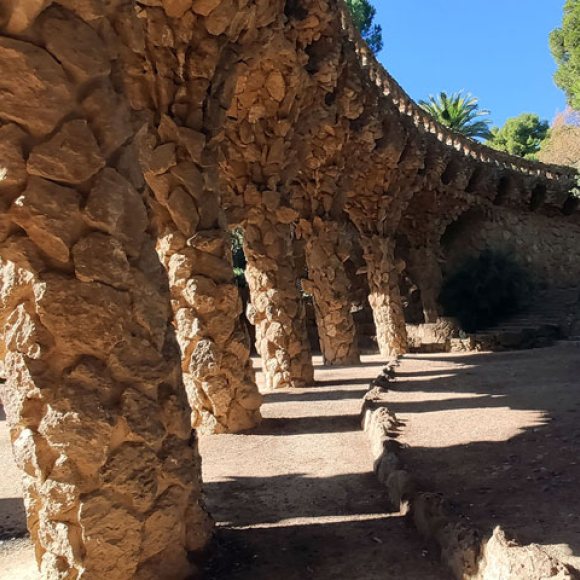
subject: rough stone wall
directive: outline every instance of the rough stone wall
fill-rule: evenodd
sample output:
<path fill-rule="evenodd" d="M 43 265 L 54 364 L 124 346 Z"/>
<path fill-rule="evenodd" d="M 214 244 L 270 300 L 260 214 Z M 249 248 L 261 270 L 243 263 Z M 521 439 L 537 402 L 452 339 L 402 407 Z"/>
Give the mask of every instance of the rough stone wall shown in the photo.
<path fill-rule="evenodd" d="M 140 33 L 129 33 L 129 40 L 141 49 L 132 48 L 132 56 L 127 58 L 127 65 L 134 65 L 125 81 L 133 109 L 140 110 L 147 106 L 156 112 L 139 130 L 135 140 L 138 158 L 145 181 L 153 194 L 149 203 L 160 256 L 169 273 L 175 324 L 182 355 L 182 370 L 192 412 L 192 425 L 208 432 L 240 431 L 256 425 L 260 421 L 259 407 L 261 403 L 249 357 L 248 337 L 239 320 L 241 304 L 233 278 L 231 258 L 221 203 L 221 194 L 225 186 L 218 171 L 218 149 L 214 141 L 219 138 L 225 116 L 225 106 L 230 102 L 235 81 L 235 57 L 224 39 L 228 37 L 239 38 L 251 21 L 252 14 L 239 12 L 227 2 L 201 2 L 192 3 L 169 2 L 163 7 L 134 8 L 135 16 L 145 26 Z M 137 66 L 138 62 L 146 70 L 155 71 L 155 75 L 144 79 Z M 203 59 L 191 58 L 192 44 Z M 254 40 L 251 35 L 241 43 L 252 46 Z M 129 16 L 124 14 L 123 25 L 128 26 Z"/>
<path fill-rule="evenodd" d="M 314 84 L 306 69 L 309 59 L 306 51 L 318 40 L 331 15 L 325 2 L 290 3 L 287 7 L 287 18 L 279 35 L 273 35 L 253 59 L 247 59 L 241 67 L 232 103 L 227 113 L 228 121 L 225 128 L 224 157 L 221 164 L 229 184 L 225 205 L 230 223 L 242 223 L 245 233 L 245 252 L 248 262 L 246 273 L 252 302 L 249 318 L 256 327 L 256 345 L 261 357 L 268 387 L 304 386 L 313 383 L 313 370 L 308 342 L 304 307 L 298 286 L 299 276 L 294 263 L 292 247 L 293 225 L 299 215 L 290 206 L 290 182 L 299 169 L 295 133 L 300 112 L 308 101 L 308 89 Z"/>
<path fill-rule="evenodd" d="M 248 310 L 248 318 L 256 328 L 256 348 L 261 357 L 267 388 L 305 386 L 313 383 L 313 370 L 307 337 L 305 313 L 298 286 L 298 275 L 293 258 L 291 225 L 297 214 L 287 205 L 287 183 L 292 173 L 296 171 L 295 152 L 290 148 L 296 118 L 301 106 L 300 86 L 305 80 L 303 47 L 293 19 L 289 18 L 282 27 L 282 34 L 270 34 L 258 55 L 241 65 L 233 99 L 227 114 L 222 169 L 228 181 L 229 194 L 225 200 L 229 222 L 243 224 L 247 264 L 246 277 L 250 291 L 251 305 Z"/>
<path fill-rule="evenodd" d="M 350 132 L 349 117 L 345 114 L 345 103 L 350 101 L 345 84 L 349 69 L 345 65 L 345 57 L 335 39 L 341 33 L 335 21 L 322 32 L 321 38 L 310 48 L 308 66 L 315 88 L 308 93 L 309 103 L 303 106 L 295 136 L 300 167 L 291 185 L 291 204 L 301 218 L 296 229 L 296 236 L 303 250 L 308 279 L 302 281 L 302 287 L 312 295 L 319 345 L 325 362 L 332 365 L 351 364 L 359 360 L 356 329 L 351 312 L 350 282 L 344 263 L 350 258 L 351 246 L 348 234 L 348 224 L 344 211 L 344 194 L 339 188 L 340 177 L 344 169 L 343 149 L 348 141 Z"/>
<path fill-rule="evenodd" d="M 194 124 L 196 129 L 179 125 L 167 115 L 163 115 L 156 129 L 139 133 L 139 158 L 145 180 L 155 196 L 150 202 L 160 258 L 168 271 L 175 325 L 181 350 L 183 378 L 192 412 L 192 426 L 206 433 L 240 432 L 259 424 L 261 402 L 250 357 L 249 336 L 240 318 L 242 303 L 233 276 L 230 239 L 224 225 L 225 221 L 219 195 L 224 186 L 218 173 L 207 169 L 217 167 L 217 155 L 213 148 L 206 145 L 207 137 L 214 129 L 215 119 L 202 119 Z"/>
<path fill-rule="evenodd" d="M 228 2 L 165 2 L 153 4 L 54 1 L 14 2 L 3 11 L 0 27 L 11 36 L 0 36 L 0 90 L 4 96 L 0 116 L 2 163 L 1 328 L 8 379 L 3 399 L 12 429 L 15 456 L 23 471 L 28 520 L 43 578 L 76 578 L 185 577 L 196 571 L 189 554 L 202 549 L 212 528 L 201 503 L 200 460 L 190 421 L 180 365 L 180 345 L 196 423 L 212 431 L 251 427 L 259 418 L 259 398 L 249 364 L 246 338 L 238 324 L 239 300 L 234 286 L 221 209 L 215 145 L 231 91 L 234 60 L 226 38 L 258 48 L 257 33 L 281 12 L 278 4 L 257 1 L 244 12 Z M 175 327 L 171 323 L 171 302 L 175 308 Z"/>
<path fill-rule="evenodd" d="M 241 319 L 242 303 L 237 287 L 233 281 L 229 239 L 220 228 L 200 231 L 188 240 L 166 223 L 164 236 L 160 236 L 159 252 L 169 273 L 176 331 L 181 353 L 183 378 L 192 412 L 192 427 L 203 433 L 239 432 L 256 426 L 261 418 L 259 410 L 262 400 L 255 381 L 255 374 L 250 357 L 249 335 Z"/>
<path fill-rule="evenodd" d="M 313 295 L 321 351 L 326 365 L 345 365 L 354 364 L 360 361 L 356 328 L 351 311 L 351 305 L 348 299 L 350 286 L 350 281 L 344 267 L 344 261 L 351 255 L 340 224 L 324 221 L 319 218 L 314 218 L 312 231 L 306 245 L 306 257 L 309 275 L 309 280 L 303 282 L 304 289 Z"/>
<path fill-rule="evenodd" d="M 476 255 L 487 249 L 509 252 L 537 281 L 552 287 L 580 286 L 580 223 L 563 218 L 555 219 L 542 215 L 516 212 L 501 208 L 491 208 L 474 219 L 469 220 L 458 230 L 446 249 L 446 271 L 451 271 L 461 263 L 466 257 Z"/>

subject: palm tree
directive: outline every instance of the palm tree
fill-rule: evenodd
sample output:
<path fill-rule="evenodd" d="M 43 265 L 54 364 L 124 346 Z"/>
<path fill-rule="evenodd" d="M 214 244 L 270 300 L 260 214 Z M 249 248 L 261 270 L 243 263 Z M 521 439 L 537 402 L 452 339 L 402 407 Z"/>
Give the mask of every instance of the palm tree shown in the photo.
<path fill-rule="evenodd" d="M 437 97 L 430 96 L 429 101 L 419 100 L 419 105 L 440 123 L 471 138 L 478 139 L 489 139 L 492 135 L 490 130 L 491 120 L 481 118 L 489 116 L 489 110 L 479 109 L 478 99 L 470 94 L 460 91 L 449 96 L 443 91 Z"/>

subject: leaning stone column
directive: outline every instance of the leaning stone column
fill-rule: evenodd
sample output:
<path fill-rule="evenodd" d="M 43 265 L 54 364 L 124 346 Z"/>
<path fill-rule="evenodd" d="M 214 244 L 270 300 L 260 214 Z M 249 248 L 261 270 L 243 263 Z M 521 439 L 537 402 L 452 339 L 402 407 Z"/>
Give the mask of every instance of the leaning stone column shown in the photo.
<path fill-rule="evenodd" d="M 247 17 L 238 6 L 222 0 L 217 2 L 164 2 L 138 6 L 138 10 L 123 15 L 115 27 L 127 33 L 127 42 L 138 43 L 125 52 L 122 72 L 134 109 L 147 105 L 155 109 L 145 125 L 139 116 L 135 145 L 144 179 L 151 192 L 148 198 L 159 255 L 168 272 L 177 337 L 182 353 L 182 372 L 192 412 L 192 426 L 205 433 L 238 432 L 259 424 L 261 399 L 257 388 L 250 358 L 249 338 L 240 319 L 241 301 L 234 281 L 230 247 L 221 205 L 224 186 L 218 168 L 218 143 L 212 138 L 223 129 L 225 112 L 236 78 L 236 53 L 229 54 L 227 46 L 215 36 L 218 29 L 225 35 L 234 16 L 241 18 L 233 27 L 235 35 L 240 35 L 240 24 Z M 142 26 L 148 38 L 148 46 L 142 46 L 134 29 Z M 141 70 L 156 70 L 156 76 L 143 78 Z M 219 78 L 209 91 L 213 73 Z"/>
<path fill-rule="evenodd" d="M 102 57 L 98 38 L 68 12 L 48 10 L 42 17 L 41 31 L 70 25 L 66 55 L 53 48 L 60 62 L 36 43 L 0 38 L 1 130 L 2 163 L 6 177 L 0 181 L 0 194 L 4 207 L 0 261 L 0 332 L 5 353 L 7 380 L 3 398 L 10 427 L 15 458 L 23 473 L 25 506 L 42 578 L 103 578 L 116 579 L 162 577 L 184 578 L 195 572 L 187 553 L 202 549 L 212 528 L 201 503 L 200 462 L 180 372 L 180 359 L 172 325 L 166 275 L 156 254 L 143 195 L 104 155 L 104 147 L 75 101 L 76 90 L 66 73 L 88 45 L 74 45 L 85 33 L 91 40 L 90 55 Z"/>
<path fill-rule="evenodd" d="M 367 275 L 370 289 L 369 302 L 373 311 L 379 349 L 382 356 L 390 358 L 405 354 L 407 346 L 407 338 L 405 322 L 399 287 L 398 273 L 394 257 L 395 239 L 376 236 L 362 237 L 361 242 L 367 267 Z"/>
<path fill-rule="evenodd" d="M 327 222 L 315 217 L 312 226 L 312 231 L 309 235 L 305 250 L 309 277 L 307 290 L 313 295 L 321 351 L 326 365 L 348 365 L 360 362 L 357 339 L 356 327 L 351 311 L 349 298 L 350 281 L 344 268 L 344 262 L 348 257 L 348 253 L 343 242 L 339 224 L 335 222 Z"/>
<path fill-rule="evenodd" d="M 262 398 L 257 387 L 250 357 L 249 336 L 241 320 L 242 304 L 234 279 L 229 235 L 222 226 L 225 220 L 218 204 L 221 184 L 217 176 L 207 175 L 202 179 L 201 159 L 205 140 L 204 134 L 180 125 L 167 116 L 163 116 L 160 125 L 146 134 L 140 133 L 139 154 L 144 175 L 156 198 L 156 204 L 152 204 L 158 241 L 158 252 L 168 272 L 178 341 L 181 348 L 183 377 L 192 411 L 192 426 L 204 433 L 239 432 L 256 426 L 261 420 L 260 409 Z M 211 158 L 211 152 L 205 152 L 205 163 Z"/>
<path fill-rule="evenodd" d="M 439 306 L 438 299 L 441 289 L 442 279 L 442 275 L 436 252 L 431 246 L 426 246 L 422 247 L 410 247 L 408 270 L 420 290 L 425 322 L 430 323 L 436 322 L 439 316 Z"/>
<path fill-rule="evenodd" d="M 246 276 L 250 290 L 251 302 L 249 317 L 256 329 L 256 347 L 261 357 L 266 378 L 266 387 L 271 389 L 287 387 L 303 387 L 313 384 L 313 367 L 305 320 L 305 309 L 300 294 L 291 245 L 290 226 L 271 222 L 267 215 L 261 214 L 244 227 L 245 252 L 247 260 Z"/>

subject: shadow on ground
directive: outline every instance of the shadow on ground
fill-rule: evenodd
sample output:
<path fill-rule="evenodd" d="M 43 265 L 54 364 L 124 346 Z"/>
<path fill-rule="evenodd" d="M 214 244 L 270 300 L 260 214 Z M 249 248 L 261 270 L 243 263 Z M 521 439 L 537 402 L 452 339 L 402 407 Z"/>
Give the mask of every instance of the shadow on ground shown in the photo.
<path fill-rule="evenodd" d="M 17 538 L 28 536 L 25 512 L 22 497 L 15 497 L 20 489 L 20 472 L 16 470 L 13 461 L 9 439 L 9 431 L 6 422 L 6 413 L 1 403 L 0 406 L 0 467 L 3 471 L 0 475 L 0 542 Z M 16 476 L 19 481 L 15 484 L 12 480 Z"/>
<path fill-rule="evenodd" d="M 0 541 L 4 541 L 27 536 L 28 534 L 26 523 L 26 517 L 22 498 L 0 498 Z"/>
<path fill-rule="evenodd" d="M 356 580 L 430 580 L 447 578 L 434 562 L 435 556 L 419 544 L 413 531 L 403 526 L 398 518 L 381 517 L 370 521 L 360 521 L 286 526 L 239 530 L 223 528 L 218 531 L 204 577 L 208 580 L 241 580 L 245 579 L 262 580 L 302 580 L 306 579 L 327 580 L 351 579 Z"/>
<path fill-rule="evenodd" d="M 308 434 L 337 433 L 355 431 L 360 430 L 360 415 L 340 415 L 317 417 L 285 417 L 265 418 L 260 426 L 251 432 L 255 435 L 284 436 L 296 434 Z"/>
<path fill-rule="evenodd" d="M 366 388 L 346 390 L 342 389 L 318 389 L 314 388 L 310 389 L 306 392 L 297 392 L 295 393 L 286 391 L 280 392 L 273 391 L 264 394 L 265 401 L 269 403 L 303 401 L 323 401 L 344 400 L 353 399 L 362 400 L 368 389 L 369 380 L 365 379 Z M 359 381 L 351 383 L 353 384 L 363 384 L 363 379 Z M 329 386 L 334 383 L 330 382 L 324 385 Z"/>
<path fill-rule="evenodd" d="M 365 388 L 384 364 L 374 361 L 364 361 L 363 366 L 342 369 L 317 367 L 315 385 L 309 388 L 265 393 L 264 423 L 245 435 L 209 437 L 200 441 L 204 463 L 205 491 L 208 508 L 218 523 L 215 537 L 204 577 L 210 580 L 339 580 L 384 580 L 388 578 L 404 580 L 430 580 L 450 578 L 439 563 L 436 552 L 429 550 L 399 514 L 393 512 L 384 490 L 374 476 L 368 444 L 360 426 L 360 410 Z"/>
<path fill-rule="evenodd" d="M 350 474 L 322 478 L 310 477 L 298 473 L 271 477 L 234 477 L 227 481 L 206 483 L 204 487 L 210 501 L 211 513 L 220 521 L 236 527 L 279 522 L 283 520 L 308 517 L 313 518 L 328 516 L 360 516 L 385 513 L 390 507 L 385 496 L 377 486 L 374 474 L 370 472 Z M 288 502 L 289 495 L 301 497 L 300 502 Z M 233 512 L 229 507 L 233 504 L 237 506 Z"/>
<path fill-rule="evenodd" d="M 390 512 L 384 491 L 378 484 L 373 474 L 369 472 L 322 478 L 309 477 L 299 474 L 251 478 L 235 477 L 228 481 L 209 483 L 205 486 L 210 511 L 219 523 L 203 577 L 209 580 L 274 580 L 333 579 L 380 580 L 387 578 L 407 580 L 431 580 L 449 578 L 439 565 L 436 552 L 428 549 L 400 516 Z"/>
<path fill-rule="evenodd" d="M 407 379 L 396 384 L 404 400 L 404 393 L 425 394 L 424 400 L 398 401 L 396 393 L 388 405 L 398 416 L 408 420 L 418 431 L 431 413 L 431 422 L 439 420 L 438 431 L 465 428 L 465 422 L 487 421 L 486 410 L 505 408 L 538 416 L 533 426 L 526 425 L 507 440 L 501 441 L 474 441 L 456 445 L 446 445 L 444 436 L 426 446 L 416 446 L 410 437 L 411 447 L 403 451 L 403 459 L 427 489 L 443 492 L 455 505 L 456 509 L 488 534 L 497 524 L 522 543 L 536 543 L 554 547 L 547 550 L 576 568 L 580 562 L 580 503 L 578 499 L 580 475 L 580 351 L 570 345 L 553 348 L 519 352 L 479 354 L 456 357 L 420 356 L 412 365 L 433 363 L 441 368 L 440 372 L 401 372 L 400 377 Z M 463 364 L 451 372 L 441 364 Z M 496 425 L 492 423 L 485 428 L 493 434 Z M 506 417 L 517 417 L 515 413 L 505 412 Z M 432 400 L 438 393 L 445 400 Z"/>

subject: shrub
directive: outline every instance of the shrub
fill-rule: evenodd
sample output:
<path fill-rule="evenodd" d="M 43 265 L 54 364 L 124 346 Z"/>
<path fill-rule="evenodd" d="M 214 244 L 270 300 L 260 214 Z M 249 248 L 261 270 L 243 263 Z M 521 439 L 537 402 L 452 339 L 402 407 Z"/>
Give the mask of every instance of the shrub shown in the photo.
<path fill-rule="evenodd" d="M 467 259 L 458 269 L 445 280 L 439 300 L 445 315 L 455 317 L 466 332 L 475 332 L 489 327 L 518 312 L 528 304 L 532 286 L 528 273 L 510 257 L 503 253 L 486 250 L 480 256 Z"/>

